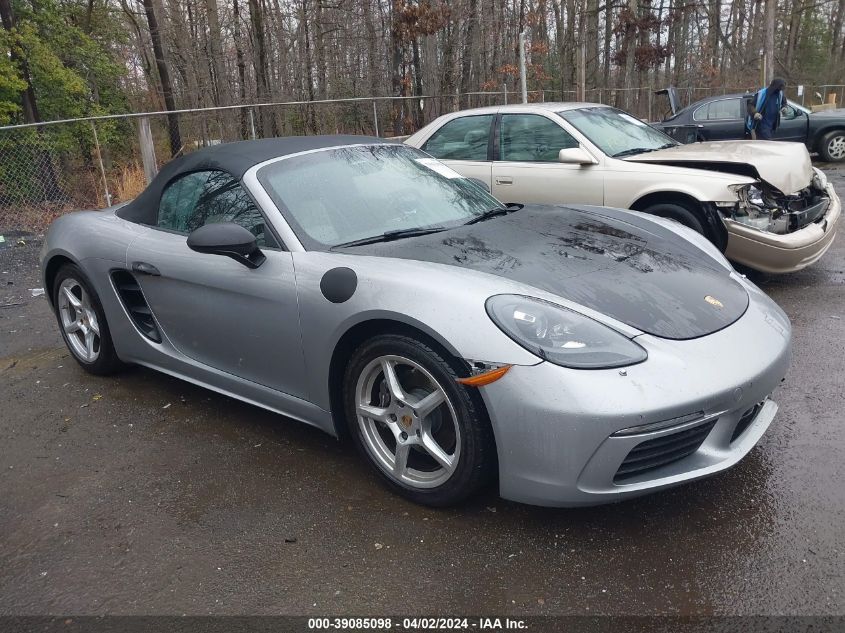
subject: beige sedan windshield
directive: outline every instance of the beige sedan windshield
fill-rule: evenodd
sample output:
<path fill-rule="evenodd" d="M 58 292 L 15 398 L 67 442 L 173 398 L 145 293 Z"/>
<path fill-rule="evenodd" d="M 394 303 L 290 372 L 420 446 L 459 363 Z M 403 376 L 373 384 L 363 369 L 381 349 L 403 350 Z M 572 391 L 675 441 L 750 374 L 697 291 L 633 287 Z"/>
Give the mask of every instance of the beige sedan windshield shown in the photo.
<path fill-rule="evenodd" d="M 666 135 L 632 116 L 619 110 L 605 107 L 594 107 L 558 112 L 559 116 L 570 123 L 606 154 L 612 157 L 621 157 L 674 146 L 678 143 Z"/>

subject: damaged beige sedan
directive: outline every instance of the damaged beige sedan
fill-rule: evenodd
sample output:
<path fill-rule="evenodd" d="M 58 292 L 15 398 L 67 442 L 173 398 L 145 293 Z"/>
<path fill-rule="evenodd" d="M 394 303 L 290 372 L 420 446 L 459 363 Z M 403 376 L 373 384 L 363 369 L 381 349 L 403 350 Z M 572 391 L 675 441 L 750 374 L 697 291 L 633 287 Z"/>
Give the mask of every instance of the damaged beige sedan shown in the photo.
<path fill-rule="evenodd" d="M 841 210 L 839 199 L 822 171 L 812 167 L 808 152 L 801 143 L 753 141 L 708 142 L 682 145 L 649 125 L 618 109 L 596 104 L 546 103 L 502 106 L 463 111 L 442 116 L 404 141 L 440 159 L 460 174 L 480 181 L 504 203 L 588 204 L 617 207 L 639 211 L 675 220 L 705 235 L 733 261 L 764 272 L 783 273 L 799 270 L 817 261 L 832 244 Z"/>

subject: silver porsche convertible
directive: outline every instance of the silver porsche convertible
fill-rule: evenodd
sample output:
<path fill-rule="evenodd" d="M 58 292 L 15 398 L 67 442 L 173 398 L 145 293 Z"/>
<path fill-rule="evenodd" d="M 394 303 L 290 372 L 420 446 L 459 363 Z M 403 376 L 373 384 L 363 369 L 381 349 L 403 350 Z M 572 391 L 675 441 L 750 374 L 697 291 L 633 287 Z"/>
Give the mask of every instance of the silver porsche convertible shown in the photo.
<path fill-rule="evenodd" d="M 787 372 L 792 328 L 784 312 L 743 276 L 703 237 L 669 220 L 610 208 L 502 205 L 483 188 L 417 149 L 372 138 L 335 136 L 270 139 L 209 147 L 170 162 L 135 201 L 104 211 L 77 212 L 60 218 L 49 229 L 42 252 L 43 282 L 69 350 L 86 371 L 106 375 L 132 363 L 147 366 L 317 427 L 337 437 L 350 436 L 377 474 L 395 491 L 423 505 L 453 505 L 496 479 L 503 498 L 552 506 L 595 504 L 627 498 L 708 476 L 736 464 L 761 438 L 778 410 L 770 395 Z"/>

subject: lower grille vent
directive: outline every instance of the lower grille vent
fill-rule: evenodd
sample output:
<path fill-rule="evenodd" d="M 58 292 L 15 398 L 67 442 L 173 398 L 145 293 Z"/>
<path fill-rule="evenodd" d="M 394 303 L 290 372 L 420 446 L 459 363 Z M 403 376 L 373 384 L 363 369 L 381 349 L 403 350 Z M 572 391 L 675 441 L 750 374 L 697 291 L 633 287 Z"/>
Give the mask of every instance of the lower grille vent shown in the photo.
<path fill-rule="evenodd" d="M 714 419 L 705 423 L 670 434 L 640 443 L 631 450 L 619 468 L 614 477 L 614 482 L 622 481 L 642 474 L 682 459 L 697 451 L 718 420 Z"/>
<path fill-rule="evenodd" d="M 161 343 L 161 336 L 150 309 L 145 299 L 138 283 L 132 274 L 124 270 L 112 271 L 112 281 L 123 304 L 135 325 L 144 336 L 157 343 Z"/>

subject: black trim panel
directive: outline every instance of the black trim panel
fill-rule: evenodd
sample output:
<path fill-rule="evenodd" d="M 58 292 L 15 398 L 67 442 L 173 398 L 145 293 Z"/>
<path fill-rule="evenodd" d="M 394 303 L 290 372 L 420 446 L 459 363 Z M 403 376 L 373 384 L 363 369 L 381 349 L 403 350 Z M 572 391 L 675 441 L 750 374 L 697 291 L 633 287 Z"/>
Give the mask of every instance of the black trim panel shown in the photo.
<path fill-rule="evenodd" d="M 162 338 L 153 314 L 134 275 L 125 270 L 114 270 L 111 274 L 112 283 L 123 305 L 137 329 L 147 338 L 156 343 L 160 343 Z"/>

